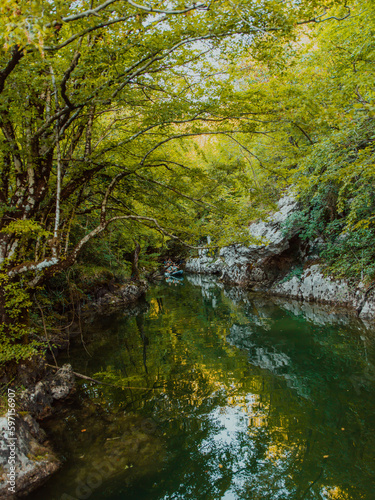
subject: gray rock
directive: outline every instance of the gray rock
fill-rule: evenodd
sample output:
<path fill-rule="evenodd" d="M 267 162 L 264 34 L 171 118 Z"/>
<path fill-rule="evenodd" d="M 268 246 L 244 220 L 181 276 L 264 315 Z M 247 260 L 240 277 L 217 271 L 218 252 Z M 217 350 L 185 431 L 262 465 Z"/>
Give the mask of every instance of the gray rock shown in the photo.
<path fill-rule="evenodd" d="M 275 283 L 268 291 L 271 294 L 299 299 L 299 300 L 312 301 L 343 306 L 348 306 L 355 310 L 361 319 L 370 319 L 375 317 L 375 290 L 366 288 L 362 282 L 356 287 L 350 285 L 348 281 L 343 279 L 335 279 L 329 276 L 325 276 L 320 265 L 315 264 L 310 266 L 305 270 L 300 278 L 294 277 L 287 281 Z"/>
<path fill-rule="evenodd" d="M 39 486 L 53 473 L 59 468 L 60 463 L 46 441 L 46 434 L 40 427 L 35 418 L 41 419 L 52 414 L 54 402 L 62 400 L 74 391 L 75 378 L 70 364 L 66 364 L 55 373 L 50 373 L 34 386 L 17 395 L 17 411 L 15 415 L 15 436 L 11 436 L 8 429 L 8 424 L 6 416 L 0 417 L 0 430 L 1 434 L 0 449 L 0 499 L 17 498 L 26 495 Z M 15 468 L 15 491 L 8 489 L 12 485 L 8 482 L 11 464 Z M 14 463 L 9 463 L 11 449 L 14 454 Z M 13 437 L 17 438 L 15 440 L 9 439 Z M 12 443 L 12 449 L 8 445 Z"/>
<path fill-rule="evenodd" d="M 348 281 L 324 275 L 321 265 L 314 263 L 325 243 L 319 238 L 303 246 L 298 236 L 298 227 L 290 230 L 287 235 L 283 229 L 283 224 L 292 213 L 298 208 L 298 204 L 292 194 L 280 198 L 278 205 L 278 210 L 266 220 L 251 224 L 249 228 L 249 234 L 254 243 L 247 245 L 235 244 L 222 248 L 219 253 L 218 257 L 213 258 L 208 256 L 208 250 L 201 250 L 197 258 L 188 260 L 186 270 L 193 273 L 204 274 L 220 274 L 221 280 L 234 284 L 243 286 L 275 295 L 311 302 L 312 301 L 349 307 L 353 308 L 362 319 L 370 319 L 375 317 L 375 289 L 368 289 L 362 284 L 354 288 Z M 290 271 L 297 267 L 303 265 L 305 269 L 300 277 L 294 276 L 289 279 L 285 279 Z"/>
<path fill-rule="evenodd" d="M 283 225 L 287 219 L 298 207 L 298 203 L 295 199 L 294 196 L 289 194 L 282 197 L 278 203 L 278 209 L 275 213 L 271 215 L 267 221 L 262 221 L 251 224 L 249 230 L 252 237 L 259 240 L 263 244 L 259 245 L 251 245 L 250 248 L 254 251 L 259 253 L 259 259 L 276 253 L 280 253 L 289 247 L 289 241 L 291 237 L 296 232 L 292 231 L 291 233 L 285 234 L 282 228 Z"/>
<path fill-rule="evenodd" d="M 289 248 L 291 237 L 295 234 L 295 230 L 288 234 L 284 234 L 282 228 L 283 224 L 291 213 L 298 207 L 298 204 L 292 195 L 286 195 L 279 200 L 278 205 L 278 210 L 269 216 L 268 220 L 256 222 L 250 225 L 249 230 L 249 238 L 255 242 L 248 245 L 234 244 L 221 249 L 218 257 L 210 257 L 207 250 L 200 250 L 197 258 L 189 259 L 186 264 L 186 271 L 201 274 L 221 274 L 221 278 L 236 284 L 243 284 L 250 279 L 253 281 L 261 281 L 268 278 L 259 266 L 265 258 L 280 254 Z"/>
<path fill-rule="evenodd" d="M 50 387 L 50 393 L 53 400 L 59 400 L 65 398 L 71 392 L 74 387 L 75 378 L 70 364 L 65 364 L 62 368 L 57 371 L 51 382 Z"/>
<path fill-rule="evenodd" d="M 134 302 L 144 296 L 147 290 L 148 286 L 146 282 L 139 282 L 129 283 L 118 287 L 112 291 L 106 293 L 98 299 L 95 305 L 99 308 L 106 307 L 114 307 L 125 306 Z"/>
<path fill-rule="evenodd" d="M 190 259 L 186 262 L 186 266 L 185 267 L 186 271 L 198 274 L 217 274 L 222 271 L 224 264 L 223 259 L 210 257 L 208 254 L 208 250 L 204 249 L 200 249 L 198 252 L 198 258 Z"/>
<path fill-rule="evenodd" d="M 320 265 L 316 264 L 310 266 L 305 270 L 300 278 L 295 276 L 289 280 L 277 283 L 271 287 L 270 291 L 272 294 L 291 297 L 308 301 L 313 301 L 329 303 L 338 303 L 342 305 L 352 305 L 353 301 L 353 292 L 345 280 L 337 280 L 323 274 Z"/>
<path fill-rule="evenodd" d="M 42 484 L 46 479 L 60 467 L 60 463 L 48 444 L 41 444 L 34 434 L 44 437 L 36 421 L 29 415 L 23 418 L 19 416 L 15 416 L 16 432 L 16 439 L 13 441 L 9 435 L 7 417 L 0 417 L 0 432 L 1 436 L 0 445 L 0 499 L 12 499 L 25 496 L 34 489 Z M 14 473 L 14 478 L 9 474 Z M 9 467 L 14 467 L 13 471 Z"/>
<path fill-rule="evenodd" d="M 66 364 L 55 373 L 49 375 L 39 382 L 33 387 L 22 392 L 19 397 L 19 403 L 22 410 L 27 412 L 40 419 L 50 415 L 53 411 L 52 406 L 54 401 L 63 399 L 69 395 L 74 390 L 75 378 L 70 364 Z"/>

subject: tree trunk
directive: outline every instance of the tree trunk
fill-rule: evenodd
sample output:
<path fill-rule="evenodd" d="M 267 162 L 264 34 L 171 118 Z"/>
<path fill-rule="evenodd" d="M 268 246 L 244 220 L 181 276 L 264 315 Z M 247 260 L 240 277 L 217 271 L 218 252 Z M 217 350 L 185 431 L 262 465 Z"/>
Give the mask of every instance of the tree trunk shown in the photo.
<path fill-rule="evenodd" d="M 139 281 L 140 277 L 139 274 L 139 270 L 138 266 L 139 256 L 141 249 L 139 242 L 135 241 L 135 249 L 133 254 L 132 267 L 132 273 L 131 278 L 136 281 Z"/>

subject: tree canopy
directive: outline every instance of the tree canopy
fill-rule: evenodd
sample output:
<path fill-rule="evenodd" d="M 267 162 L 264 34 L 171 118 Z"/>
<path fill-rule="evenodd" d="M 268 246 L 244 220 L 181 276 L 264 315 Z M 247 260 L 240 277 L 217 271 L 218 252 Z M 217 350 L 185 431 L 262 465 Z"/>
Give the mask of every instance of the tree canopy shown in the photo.
<path fill-rule="evenodd" d="M 282 51 L 293 38 L 294 29 L 299 23 L 318 21 L 324 6 L 321 2 L 304 2 L 292 8 L 287 3 L 274 1 L 236 3 L 216 2 L 185 7 L 178 3 L 139 5 L 133 2 L 112 0 L 103 3 L 27 2 L 6 2 L 3 6 L 3 23 L 0 33 L 3 44 L 0 82 L 3 173 L 2 177 L 1 260 L 7 259 L 10 275 L 28 271 L 40 271 L 31 283 L 35 286 L 47 275 L 71 265 L 86 242 L 116 220 L 141 222 L 153 226 L 166 235 L 171 236 L 170 210 L 162 217 L 167 205 L 160 200 L 160 192 L 174 203 L 185 203 L 187 212 L 192 204 L 208 207 L 207 185 L 224 184 L 221 176 L 211 172 L 211 176 L 197 165 L 192 167 L 177 158 L 170 145 L 179 139 L 206 134 L 264 134 L 258 127 L 257 117 L 262 111 L 262 96 L 256 92 L 245 102 L 235 101 L 236 83 L 226 67 L 243 50 L 255 57 L 266 58 L 265 53 Z M 90 214 L 88 229 L 73 246 L 68 239 L 76 214 Z"/>

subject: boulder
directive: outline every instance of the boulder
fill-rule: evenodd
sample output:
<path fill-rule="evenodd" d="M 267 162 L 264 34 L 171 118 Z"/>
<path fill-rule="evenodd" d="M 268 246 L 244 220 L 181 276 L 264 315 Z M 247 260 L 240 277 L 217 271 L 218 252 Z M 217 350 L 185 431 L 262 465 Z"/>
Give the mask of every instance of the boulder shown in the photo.
<path fill-rule="evenodd" d="M 274 284 L 268 291 L 270 294 L 287 297 L 311 302 L 312 301 L 342 306 L 348 306 L 354 309 L 361 319 L 370 319 L 375 317 L 375 290 L 372 288 L 366 288 L 362 282 L 358 286 L 354 286 L 344 279 L 336 279 L 323 273 L 321 265 L 317 264 L 313 264 L 306 268 L 300 277 L 294 276 L 287 280 L 282 280 Z"/>
<path fill-rule="evenodd" d="M 12 429 L 8 429 L 8 421 L 7 416 L 0 416 L 0 431 L 1 435 L 0 448 L 0 499 L 17 498 L 25 496 L 38 487 L 54 473 L 61 465 L 46 439 L 46 434 L 40 427 L 37 421 L 49 416 L 56 410 L 56 402 L 63 400 L 73 392 L 75 387 L 75 379 L 71 365 L 66 364 L 54 373 L 49 373 L 34 385 L 32 385 L 16 396 L 17 411 L 11 415 L 14 419 L 15 431 L 12 436 Z M 15 477 L 14 484 L 9 481 L 11 471 Z M 14 467 L 13 471 L 9 467 Z"/>
<path fill-rule="evenodd" d="M 38 424 L 29 414 L 23 417 L 15 416 L 15 430 L 16 438 L 12 439 L 9 433 L 7 417 L 0 417 L 0 432 L 1 436 L 0 445 L 0 500 L 12 499 L 26 496 L 33 490 L 42 484 L 52 474 L 57 471 L 61 464 L 45 439 L 45 433 L 40 428 Z"/>
<path fill-rule="evenodd" d="M 125 306 L 134 302 L 144 296 L 147 290 L 148 286 L 146 282 L 141 281 L 139 282 L 133 282 L 117 287 L 110 291 L 106 291 L 103 295 L 99 297 L 95 304 L 98 308 L 107 307 L 114 307 Z"/>
<path fill-rule="evenodd" d="M 63 399 L 73 392 L 75 387 L 75 377 L 72 368 L 70 364 L 66 364 L 55 373 L 49 374 L 33 386 L 20 394 L 18 402 L 22 411 L 27 412 L 39 419 L 45 418 L 53 413 L 53 403 Z"/>

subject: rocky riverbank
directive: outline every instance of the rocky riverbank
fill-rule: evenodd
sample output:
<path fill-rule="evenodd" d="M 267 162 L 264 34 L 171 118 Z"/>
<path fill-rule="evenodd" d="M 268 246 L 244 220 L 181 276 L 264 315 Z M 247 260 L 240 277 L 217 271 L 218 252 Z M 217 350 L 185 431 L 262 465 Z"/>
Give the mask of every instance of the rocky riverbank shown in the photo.
<path fill-rule="evenodd" d="M 127 307 L 137 301 L 144 296 L 148 288 L 148 285 L 146 281 L 139 281 L 137 282 L 131 282 L 124 284 L 116 284 L 106 287 L 102 287 L 96 291 L 94 300 L 86 306 L 86 311 L 89 307 L 90 311 L 94 308 L 100 311 L 121 307 Z"/>
<path fill-rule="evenodd" d="M 324 272 L 324 267 L 318 256 L 319 248 L 323 243 L 317 239 L 313 241 L 301 241 L 298 226 L 285 231 L 285 223 L 290 215 L 298 208 L 298 202 L 290 194 L 279 199 L 278 210 L 265 221 L 257 222 L 250 225 L 249 232 L 255 243 L 246 246 L 237 244 L 222 248 L 216 257 L 210 257 L 207 250 L 200 250 L 198 257 L 189 259 L 186 264 L 186 271 L 199 274 L 218 274 L 221 280 L 256 291 L 260 291 L 275 295 L 309 301 L 313 301 L 353 308 L 361 318 L 375 318 L 375 289 L 360 283 L 355 285 L 344 279 L 335 279 Z"/>
<path fill-rule="evenodd" d="M 59 458 L 43 429 L 43 420 L 55 414 L 73 399 L 75 394 L 75 377 L 71 366 L 66 364 L 56 371 L 49 368 L 44 360 L 38 359 L 18 365 L 16 377 L 17 385 L 14 398 L 16 411 L 14 416 L 16 440 L 9 434 L 7 415 L 3 414 L 0 418 L 0 500 L 5 500 L 24 497 L 45 482 L 61 465 Z M 82 317 L 88 316 L 92 317 L 96 312 L 109 312 L 117 308 L 126 308 L 131 313 L 137 301 L 145 295 L 148 287 L 146 282 L 131 282 L 126 284 L 106 287 L 98 291 L 97 296 L 82 309 Z M 55 356 L 70 344 L 66 336 L 76 336 L 77 325 L 73 322 L 67 331 L 54 335 L 50 340 L 50 345 L 54 344 L 53 351 Z M 13 383 L 5 376 L 1 379 L 2 385 L 12 387 Z M 14 461 L 10 463 L 10 452 Z M 11 472 L 10 466 L 15 467 Z M 10 472 L 15 474 L 9 477 Z"/>
<path fill-rule="evenodd" d="M 61 464 L 59 460 L 39 423 L 45 418 L 57 411 L 57 403 L 63 401 L 75 391 L 75 381 L 71 366 L 66 364 L 55 373 L 47 372 L 40 362 L 39 369 L 45 371 L 44 376 L 35 385 L 31 385 L 28 389 L 16 391 L 14 398 L 16 411 L 14 415 L 15 431 L 13 437 L 8 427 L 8 421 L 6 416 L 0 417 L 0 430 L 1 434 L 0 451 L 0 499 L 9 499 L 23 497 L 39 486 L 52 474 L 58 470 Z"/>

